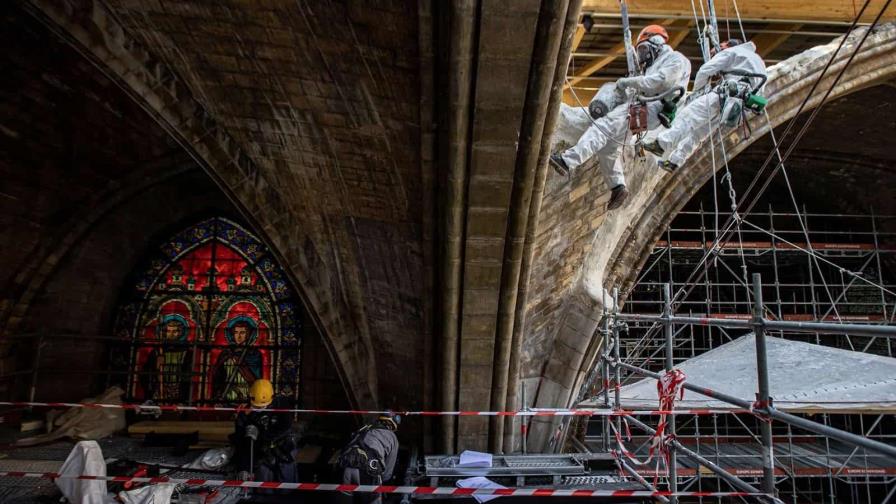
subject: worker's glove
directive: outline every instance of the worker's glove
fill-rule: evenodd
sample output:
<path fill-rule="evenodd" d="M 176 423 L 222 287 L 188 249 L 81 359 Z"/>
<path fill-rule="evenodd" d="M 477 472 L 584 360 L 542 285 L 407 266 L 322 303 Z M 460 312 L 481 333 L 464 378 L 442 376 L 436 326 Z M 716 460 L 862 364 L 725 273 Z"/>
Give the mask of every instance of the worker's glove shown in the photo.
<path fill-rule="evenodd" d="M 640 77 L 625 77 L 619 79 L 616 83 L 617 89 L 623 90 L 632 89 L 636 90 L 640 88 Z"/>

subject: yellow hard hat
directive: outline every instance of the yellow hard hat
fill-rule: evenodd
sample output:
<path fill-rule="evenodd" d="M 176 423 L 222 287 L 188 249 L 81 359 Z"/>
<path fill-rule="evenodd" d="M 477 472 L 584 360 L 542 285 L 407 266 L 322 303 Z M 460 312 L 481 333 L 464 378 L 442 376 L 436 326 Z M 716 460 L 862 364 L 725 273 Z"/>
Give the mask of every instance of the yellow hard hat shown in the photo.
<path fill-rule="evenodd" d="M 252 407 L 263 408 L 269 406 L 273 400 L 273 387 L 270 381 L 266 379 L 257 379 L 251 385 L 249 393 L 250 403 Z"/>

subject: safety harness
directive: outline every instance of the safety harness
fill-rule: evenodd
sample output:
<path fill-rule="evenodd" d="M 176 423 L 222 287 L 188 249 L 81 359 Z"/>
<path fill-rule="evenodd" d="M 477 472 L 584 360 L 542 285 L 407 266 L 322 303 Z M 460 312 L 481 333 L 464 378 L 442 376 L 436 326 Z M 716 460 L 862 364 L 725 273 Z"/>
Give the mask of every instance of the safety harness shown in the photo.
<path fill-rule="evenodd" d="M 721 121 L 724 126 L 732 128 L 742 123 L 749 124 L 745 119 L 746 111 L 750 111 L 757 115 L 763 112 L 768 102 L 759 92 L 767 80 L 767 75 L 734 70 L 725 73 L 722 82 L 713 90 L 720 98 Z M 758 78 L 762 80 L 755 86 L 751 86 L 750 78 Z"/>
<path fill-rule="evenodd" d="M 364 440 L 367 434 L 373 429 L 373 425 L 366 425 L 357 431 L 347 446 L 343 449 L 338 458 L 338 463 L 341 468 L 353 468 L 365 472 L 368 476 L 375 477 L 381 477 L 385 471 L 385 462 L 364 444 Z"/>

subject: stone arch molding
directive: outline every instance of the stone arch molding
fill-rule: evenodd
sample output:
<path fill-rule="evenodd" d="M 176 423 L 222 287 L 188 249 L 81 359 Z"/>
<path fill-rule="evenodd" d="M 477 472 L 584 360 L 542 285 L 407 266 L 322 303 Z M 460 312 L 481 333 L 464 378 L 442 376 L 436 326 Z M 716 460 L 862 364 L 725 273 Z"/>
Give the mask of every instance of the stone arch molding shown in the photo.
<path fill-rule="evenodd" d="M 707 141 L 673 177 L 657 169 L 651 156 L 643 160 L 630 156 L 625 168 L 632 195 L 622 208 L 608 214 L 594 235 L 591 249 L 579 269 L 578 276 L 558 311 L 552 343 L 549 347 L 532 407 L 569 407 L 574 402 L 589 369 L 593 367 L 601 341 L 593 341 L 603 304 L 604 288 L 618 287 L 621 293 L 631 288 L 653 245 L 681 209 L 711 177 L 713 165 Z M 769 100 L 768 112 L 773 128 L 792 118 L 841 40 L 838 38 L 830 43 L 810 49 L 771 67 L 765 93 Z M 879 25 L 870 35 L 831 94 L 831 100 L 892 79 L 896 74 L 896 22 Z M 864 27 L 850 35 L 810 101 L 807 110 L 817 107 L 824 92 L 832 83 L 865 33 Z M 729 160 L 769 132 L 769 124 L 762 116 L 751 119 L 752 136 L 745 138 L 736 130 L 723 139 Z M 544 449 L 557 426 L 551 417 L 534 417 L 527 442 L 530 449 Z M 561 136 L 577 133 L 574 127 L 560 125 L 555 141 L 571 141 Z M 580 178 L 578 184 L 588 183 Z"/>
<path fill-rule="evenodd" d="M 99 0 L 29 0 L 24 3 L 25 9 L 72 46 L 123 90 L 201 166 L 254 227 L 286 269 L 328 347 L 349 400 L 357 407 L 372 407 L 377 404 L 378 388 L 374 352 L 363 314 L 344 297 L 335 293 L 341 289 L 322 264 L 323 259 L 310 236 L 296 226 L 285 226 L 283 216 L 290 211 L 290 203 L 273 180 L 270 167 L 256 161 L 196 97 L 186 82 L 170 67 L 147 50 L 125 30 L 113 13 Z"/>

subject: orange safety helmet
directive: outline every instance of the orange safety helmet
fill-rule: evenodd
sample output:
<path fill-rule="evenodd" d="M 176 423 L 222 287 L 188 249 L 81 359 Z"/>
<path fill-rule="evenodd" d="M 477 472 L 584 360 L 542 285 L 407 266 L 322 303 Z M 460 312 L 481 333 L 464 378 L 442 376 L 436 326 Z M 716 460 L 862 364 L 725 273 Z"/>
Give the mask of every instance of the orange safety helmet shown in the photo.
<path fill-rule="evenodd" d="M 638 44 L 648 39 L 652 36 L 657 35 L 661 36 L 667 43 L 669 38 L 667 31 L 663 26 L 659 25 L 649 25 L 643 28 L 639 34 L 637 41 Z"/>

